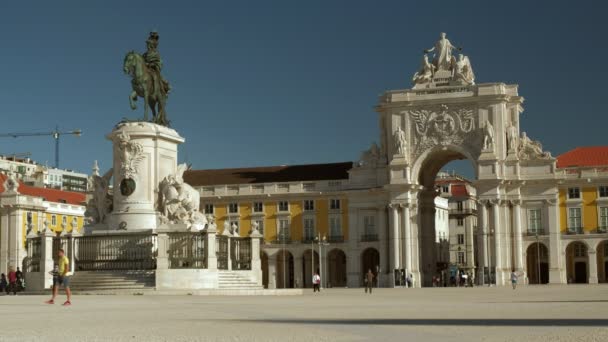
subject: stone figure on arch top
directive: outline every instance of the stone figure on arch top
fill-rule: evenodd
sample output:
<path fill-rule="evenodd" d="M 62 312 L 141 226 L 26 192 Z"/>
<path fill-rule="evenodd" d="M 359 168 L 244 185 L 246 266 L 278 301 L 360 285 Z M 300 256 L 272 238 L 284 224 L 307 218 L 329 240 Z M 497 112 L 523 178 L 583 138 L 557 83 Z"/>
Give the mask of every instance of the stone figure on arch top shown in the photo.
<path fill-rule="evenodd" d="M 461 51 L 462 49 L 451 44 L 451 43 L 446 37 L 446 33 L 440 33 L 440 38 L 431 49 L 424 50 L 424 53 L 434 52 L 434 56 L 432 62 L 436 69 L 437 70 L 450 70 L 452 59 L 452 50 L 456 49 Z"/>
<path fill-rule="evenodd" d="M 453 81 L 459 84 L 464 85 L 473 85 L 475 78 L 469 58 L 462 54 L 458 54 L 458 61 L 453 55 L 452 58 L 451 65 L 452 73 L 452 77 Z"/>
<path fill-rule="evenodd" d="M 416 72 L 413 77 L 412 80 L 414 84 L 420 84 L 427 83 L 431 82 L 434 76 L 435 70 L 436 69 L 435 65 L 431 64 L 428 59 L 428 56 L 424 53 L 422 62 L 419 71 Z"/>

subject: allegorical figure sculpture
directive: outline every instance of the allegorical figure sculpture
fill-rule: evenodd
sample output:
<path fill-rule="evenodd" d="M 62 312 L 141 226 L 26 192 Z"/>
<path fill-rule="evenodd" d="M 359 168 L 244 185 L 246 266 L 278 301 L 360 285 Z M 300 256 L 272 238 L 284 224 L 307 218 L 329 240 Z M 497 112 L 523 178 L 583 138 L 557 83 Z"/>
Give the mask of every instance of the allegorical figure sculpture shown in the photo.
<path fill-rule="evenodd" d="M 449 70 L 451 65 L 452 57 L 452 50 L 456 49 L 461 50 L 453 45 L 451 43 L 446 37 L 446 33 L 440 33 L 440 38 L 435 44 L 433 48 L 425 50 L 423 51 L 426 53 L 434 52 L 434 56 L 432 62 L 436 69 L 437 70 Z"/>
<path fill-rule="evenodd" d="M 513 124 L 512 124 L 507 128 L 508 152 L 513 152 L 517 153 L 518 145 L 518 134 L 517 127 Z"/>
<path fill-rule="evenodd" d="M 94 173 L 91 177 L 91 189 L 93 197 L 87 204 L 87 216 L 95 223 L 103 223 L 106 217 L 112 210 L 112 197 L 109 192 L 110 186 L 109 182 L 112 176 L 113 170 L 112 168 L 102 176 Z"/>
<path fill-rule="evenodd" d="M 405 156 L 406 152 L 406 139 L 405 132 L 400 128 L 402 127 L 398 127 L 394 134 L 394 144 L 397 154 Z"/>
<path fill-rule="evenodd" d="M 151 110 L 153 115 L 152 120 L 154 123 L 167 126 L 170 122 L 167 120 L 165 108 L 170 89 L 170 85 L 162 76 L 162 60 L 158 51 L 159 35 L 154 31 L 150 33 L 146 43 L 147 50 L 142 56 L 134 51 L 131 51 L 126 54 L 123 65 L 123 71 L 132 77 L 131 84 L 133 90 L 129 96 L 130 106 L 134 111 L 137 107 L 135 103 L 138 97 L 144 98 L 144 120 L 148 122 L 148 110 Z"/>
<path fill-rule="evenodd" d="M 440 38 L 431 49 L 426 49 L 423 56 L 422 63 L 418 71 L 413 76 L 412 81 L 414 85 L 414 89 L 437 86 L 460 85 L 474 85 L 475 77 L 470 60 L 467 55 L 459 54 L 457 58 L 452 52 L 456 49 L 460 51 L 462 49 L 453 45 L 446 37 L 446 33 L 441 33 Z M 430 63 L 427 54 L 433 52 L 433 58 Z"/>
<path fill-rule="evenodd" d="M 164 178 L 159 185 L 158 208 L 164 223 L 179 223 L 186 224 L 188 228 L 192 228 L 198 230 L 202 230 L 208 222 L 206 217 L 199 211 L 200 199 L 198 192 L 183 180 L 183 174 L 187 168 L 187 164 L 182 164 L 177 166 L 177 173 L 174 175 L 169 175 Z"/>
<path fill-rule="evenodd" d="M 493 150 L 494 148 L 494 129 L 490 122 L 486 121 L 484 132 L 483 149 L 486 150 Z"/>
<path fill-rule="evenodd" d="M 452 75 L 453 81 L 459 84 L 466 85 L 470 85 L 474 84 L 475 76 L 473 72 L 471 64 L 469 58 L 459 53 L 457 61 L 455 57 L 452 57 L 451 67 L 452 69 Z"/>
<path fill-rule="evenodd" d="M 548 159 L 553 158 L 549 152 L 544 152 L 541 143 L 537 141 L 531 139 L 527 136 L 526 132 L 522 132 L 521 136 L 519 140 L 518 157 L 522 159 L 529 159 L 527 160 L 536 159 Z"/>
<path fill-rule="evenodd" d="M 428 55 L 424 54 L 420 69 L 414 75 L 412 80 L 414 84 L 419 84 L 431 82 L 434 75 L 435 69 L 435 65 L 431 64 L 428 59 Z"/>

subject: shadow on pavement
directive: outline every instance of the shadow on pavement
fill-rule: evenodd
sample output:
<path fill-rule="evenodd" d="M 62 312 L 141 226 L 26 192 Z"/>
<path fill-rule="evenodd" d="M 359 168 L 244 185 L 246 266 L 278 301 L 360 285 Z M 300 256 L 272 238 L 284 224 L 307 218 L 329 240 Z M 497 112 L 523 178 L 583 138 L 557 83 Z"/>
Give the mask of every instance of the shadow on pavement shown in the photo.
<path fill-rule="evenodd" d="M 237 322 L 246 323 L 297 324 L 322 325 L 386 325 L 439 326 L 526 326 L 530 327 L 545 326 L 591 327 L 608 327 L 608 319 L 257 319 L 251 320 L 228 320 Z"/>

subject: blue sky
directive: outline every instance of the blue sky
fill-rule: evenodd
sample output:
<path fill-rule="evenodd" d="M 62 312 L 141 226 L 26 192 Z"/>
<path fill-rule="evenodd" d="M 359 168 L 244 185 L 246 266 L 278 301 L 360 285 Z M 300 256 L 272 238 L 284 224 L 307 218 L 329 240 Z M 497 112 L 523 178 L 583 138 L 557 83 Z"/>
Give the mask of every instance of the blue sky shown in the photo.
<path fill-rule="evenodd" d="M 605 131 L 608 121 L 605 108 L 608 70 L 602 58 L 608 55 L 606 5 L 599 1 L 558 2 L 554 1 L 458 1 L 454 2 L 374 1 L 126 1 L 4 1 L 0 2 L 0 101 L 3 120 L 2 132 L 51 130 L 57 125 L 64 129 L 80 128 L 85 132 L 81 138 L 64 137 L 61 147 L 62 167 L 89 172 L 93 160 L 98 159 L 102 169 L 110 168 L 111 145 L 104 137 L 122 117 L 137 118 L 142 112 L 132 112 L 128 106 L 129 80 L 122 72 L 123 57 L 131 48 L 143 52 L 148 31 L 155 28 L 160 34 L 160 49 L 164 62 L 164 75 L 173 85 L 167 111 L 173 126 L 187 139 L 180 149 L 180 159 L 198 168 L 208 168 L 330 162 L 353 160 L 378 137 L 377 115 L 373 110 L 378 95 L 386 90 L 408 88 L 423 49 L 431 47 L 442 30 L 470 56 L 478 82 L 518 83 L 525 100 L 521 127 L 556 155 L 578 146 L 606 144 Z M 55 156 L 51 138 L 0 139 L 0 153 L 31 152 L 34 159 L 52 164 Z"/>

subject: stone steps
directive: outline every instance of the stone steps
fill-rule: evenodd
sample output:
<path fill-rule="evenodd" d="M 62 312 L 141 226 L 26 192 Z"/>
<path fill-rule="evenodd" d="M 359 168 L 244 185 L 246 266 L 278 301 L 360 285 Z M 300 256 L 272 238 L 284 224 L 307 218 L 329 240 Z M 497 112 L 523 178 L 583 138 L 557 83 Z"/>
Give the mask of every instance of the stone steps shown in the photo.
<path fill-rule="evenodd" d="M 259 285 L 248 277 L 240 274 L 235 271 L 220 271 L 218 275 L 218 286 L 220 290 L 236 290 L 240 289 L 245 290 L 261 290 L 262 286 Z"/>
<path fill-rule="evenodd" d="M 141 290 L 154 289 L 155 285 L 155 271 L 83 271 L 81 272 L 76 272 L 70 281 L 70 288 L 77 292 L 96 291 L 129 290 Z"/>

